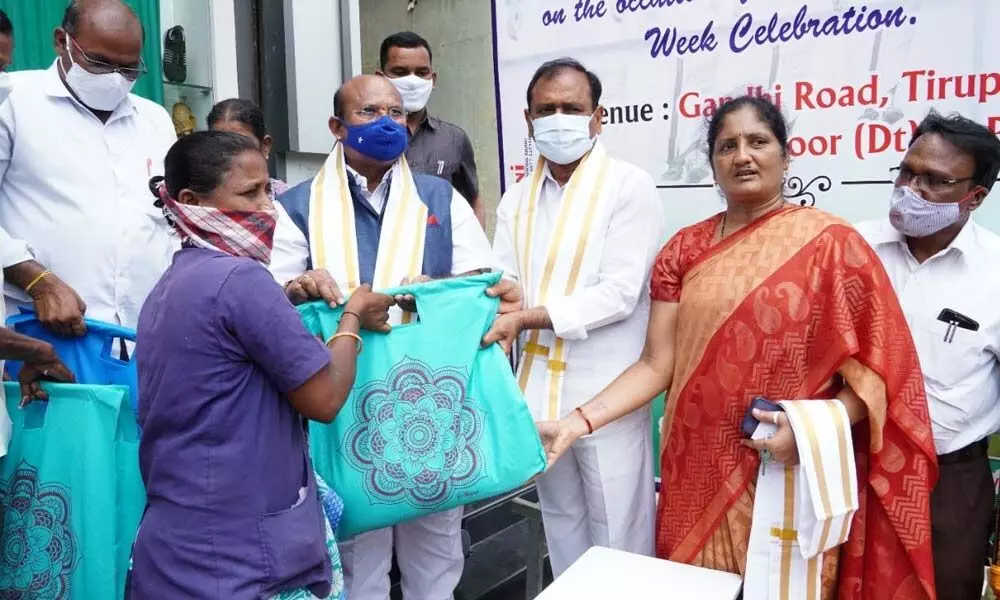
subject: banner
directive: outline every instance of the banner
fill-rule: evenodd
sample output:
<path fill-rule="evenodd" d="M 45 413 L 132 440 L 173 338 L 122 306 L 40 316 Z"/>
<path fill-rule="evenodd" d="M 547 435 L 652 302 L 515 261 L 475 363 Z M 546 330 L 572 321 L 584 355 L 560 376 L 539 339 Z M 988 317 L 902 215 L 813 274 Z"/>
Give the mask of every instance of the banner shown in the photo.
<path fill-rule="evenodd" d="M 852 222 L 886 217 L 892 182 L 888 169 L 899 165 L 915 127 L 932 107 L 942 113 L 958 112 L 1000 131 L 1000 38 L 990 30 L 1000 19 L 1000 0 L 905 0 L 862 2 L 840 0 L 493 0 L 495 66 L 500 144 L 504 188 L 530 174 L 538 160 L 524 118 L 527 86 L 534 71 L 545 61 L 564 56 L 576 58 L 601 78 L 604 91 L 601 102 L 607 108 L 602 139 L 611 153 L 650 172 L 660 189 L 670 233 L 724 209 L 706 156 L 707 119 L 724 99 L 744 94 L 767 95 L 779 104 L 791 126 L 789 146 L 792 161 L 785 189 L 791 201 L 828 210 Z M 1000 194 L 994 193 L 975 214 L 976 221 L 1000 234 Z"/>

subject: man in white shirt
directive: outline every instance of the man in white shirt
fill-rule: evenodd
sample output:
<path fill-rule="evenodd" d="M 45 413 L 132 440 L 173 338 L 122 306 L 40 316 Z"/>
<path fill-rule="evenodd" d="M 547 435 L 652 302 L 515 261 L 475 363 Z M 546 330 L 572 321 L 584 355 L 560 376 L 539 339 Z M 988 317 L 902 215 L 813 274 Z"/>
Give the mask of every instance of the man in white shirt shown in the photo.
<path fill-rule="evenodd" d="M 129 93 L 137 77 L 146 70 L 141 59 L 143 31 L 135 14 L 119 0 L 76 0 L 67 8 L 62 26 L 55 30 L 54 40 L 59 56 L 50 69 L 20 73 L 6 101 L 0 107 L 0 225 L 10 236 L 26 241 L 35 258 L 61 277 L 82 299 L 87 317 L 134 327 L 147 294 L 168 265 L 177 243 L 159 210 L 154 207 L 148 183 L 153 175 L 162 174 L 162 159 L 176 138 L 170 118 L 162 107 Z M 51 326 L 70 328 L 82 334 L 81 314 L 59 323 L 46 321 Z M 7 287 L 8 307 L 26 298 Z"/>
<path fill-rule="evenodd" d="M 499 317 L 483 343 L 498 341 L 507 349 L 524 332 L 518 377 L 536 420 L 555 420 L 574 412 L 585 422 L 587 417 L 575 410 L 611 382 L 638 358 L 643 346 L 650 305 L 648 285 L 651 266 L 664 235 L 660 203 L 653 179 L 639 168 L 609 156 L 597 137 L 601 130 L 600 80 L 574 59 L 561 59 L 542 64 L 528 85 L 526 119 L 536 147 L 543 158 L 533 174 L 510 188 L 499 203 L 494 249 L 495 266 L 522 285 L 526 308 Z M 581 440 L 536 481 L 553 573 L 557 577 L 593 544 L 648 555 L 653 554 L 654 488 L 651 416 L 648 406 Z"/>
<path fill-rule="evenodd" d="M 907 317 L 921 362 L 941 475 L 931 497 L 932 536 L 938 599 L 977 600 L 982 592 L 984 559 L 990 534 L 994 492 L 987 452 L 987 438 L 1000 428 L 1000 288 L 1000 237 L 976 224 L 969 216 L 984 202 L 1000 171 L 1000 140 L 985 127 L 958 115 L 945 117 L 931 112 L 916 130 L 909 149 L 897 169 L 889 219 L 859 224 L 858 229 L 880 256 Z"/>
<path fill-rule="evenodd" d="M 490 269 L 490 245 L 469 203 L 444 179 L 411 171 L 404 156 L 409 137 L 401 95 L 385 77 L 364 74 L 346 82 L 334 96 L 334 113 L 328 124 L 338 143 L 317 176 L 294 187 L 277 199 L 279 215 L 270 269 L 295 303 L 317 296 L 331 302 L 342 302 L 343 295 L 366 283 L 378 290 L 398 285 L 405 279 L 436 278 Z M 464 560 L 461 538 L 462 507 L 340 541 L 347 595 L 354 600 L 388 600 L 393 548 L 401 571 L 403 597 L 407 600 L 450 600 L 462 574 Z M 392 323 L 406 322 L 413 316 L 394 309 L 390 313 Z"/>

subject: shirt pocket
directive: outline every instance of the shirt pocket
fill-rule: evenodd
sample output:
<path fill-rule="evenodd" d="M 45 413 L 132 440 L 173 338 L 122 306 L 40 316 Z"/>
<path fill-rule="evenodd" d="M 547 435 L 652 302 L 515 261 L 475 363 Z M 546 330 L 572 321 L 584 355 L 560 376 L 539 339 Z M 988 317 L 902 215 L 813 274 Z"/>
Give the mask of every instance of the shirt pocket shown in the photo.
<path fill-rule="evenodd" d="M 261 516 L 258 520 L 258 529 L 264 554 L 267 577 L 271 587 L 275 584 L 289 581 L 321 565 L 326 558 L 325 536 L 319 501 L 313 486 L 309 486 L 306 491 L 304 497 L 289 509 Z"/>
<path fill-rule="evenodd" d="M 987 337 L 982 331 L 972 331 L 961 328 L 955 328 L 953 336 L 949 335 L 949 324 L 933 318 L 912 316 L 909 320 L 913 337 L 917 348 L 920 366 L 926 380 L 944 387 L 955 387 L 974 374 L 977 369 L 981 368 L 988 343 Z M 945 340 L 947 334 L 950 341 Z"/>

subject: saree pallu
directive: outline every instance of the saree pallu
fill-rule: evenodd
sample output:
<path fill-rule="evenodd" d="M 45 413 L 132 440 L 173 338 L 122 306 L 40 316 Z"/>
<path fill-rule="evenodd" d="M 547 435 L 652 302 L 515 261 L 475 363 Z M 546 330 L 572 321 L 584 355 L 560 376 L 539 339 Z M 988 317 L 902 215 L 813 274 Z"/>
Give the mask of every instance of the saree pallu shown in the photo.
<path fill-rule="evenodd" d="M 867 404 L 868 420 L 854 428 L 854 451 L 859 481 L 860 508 L 853 519 L 848 543 L 826 555 L 823 598 L 880 600 L 934 598 L 929 498 L 938 473 L 922 376 L 912 338 L 889 279 L 874 252 L 851 226 L 818 210 L 793 208 L 773 212 L 705 251 L 678 275 L 681 285 L 677 324 L 675 372 L 663 423 L 662 488 L 657 517 L 657 553 L 661 558 L 744 574 L 759 461 L 758 453 L 741 445 L 740 420 L 756 395 L 775 400 L 832 398 L 843 381 Z"/>

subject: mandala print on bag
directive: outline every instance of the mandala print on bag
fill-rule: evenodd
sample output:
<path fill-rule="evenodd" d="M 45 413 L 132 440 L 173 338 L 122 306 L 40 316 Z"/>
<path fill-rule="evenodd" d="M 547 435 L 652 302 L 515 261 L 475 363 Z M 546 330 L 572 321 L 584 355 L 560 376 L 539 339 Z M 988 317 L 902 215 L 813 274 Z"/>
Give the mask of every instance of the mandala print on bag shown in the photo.
<path fill-rule="evenodd" d="M 366 490 L 373 502 L 392 504 L 404 502 L 422 508 L 432 508 L 443 503 L 463 488 L 474 484 L 483 477 L 482 459 L 478 445 L 482 432 L 483 417 L 476 401 L 466 397 L 468 377 L 465 370 L 447 367 L 436 370 L 417 360 L 405 358 L 388 373 L 386 380 L 370 382 L 356 393 L 353 404 L 355 423 L 349 430 L 345 442 L 345 455 L 352 466 L 363 472 Z"/>
<path fill-rule="evenodd" d="M 60 599 L 71 597 L 70 579 L 79 559 L 76 539 L 71 528 L 69 492 L 64 486 L 52 483 L 39 483 L 36 468 L 22 461 L 9 481 L 0 482 L 0 512 L 3 516 L 0 556 L 0 600 L 30 598 Z"/>

